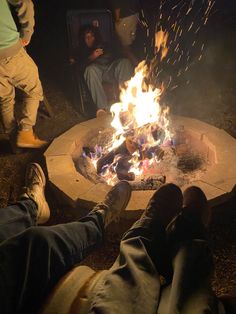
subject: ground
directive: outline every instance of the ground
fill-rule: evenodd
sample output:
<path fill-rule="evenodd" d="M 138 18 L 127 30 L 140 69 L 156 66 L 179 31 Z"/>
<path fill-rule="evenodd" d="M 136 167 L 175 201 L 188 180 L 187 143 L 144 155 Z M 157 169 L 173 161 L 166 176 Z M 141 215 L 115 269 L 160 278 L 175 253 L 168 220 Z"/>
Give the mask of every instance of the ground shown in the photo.
<path fill-rule="evenodd" d="M 179 87 L 168 95 L 167 100 L 172 112 L 197 118 L 223 129 L 236 138 L 236 66 L 235 23 L 230 15 L 222 17 L 218 23 L 216 16 L 208 35 L 206 48 L 201 62 L 195 64 L 192 68 L 179 83 Z M 45 37 L 40 41 L 35 38 L 30 51 L 39 66 L 40 74 L 46 96 L 53 109 L 53 117 L 46 118 L 39 114 L 36 129 L 37 134 L 44 139 L 51 140 L 75 124 L 85 119 L 79 113 L 79 105 L 71 102 L 69 83 L 70 79 L 70 69 L 67 61 L 66 44 L 62 36 L 62 46 L 55 36 L 57 30 L 53 27 L 50 31 L 50 37 Z M 236 296 L 236 239 L 235 235 L 236 225 L 236 198 L 230 202 L 212 210 L 212 222 L 210 226 L 210 232 L 211 246 L 214 254 L 215 270 L 212 284 L 217 295 L 228 294 Z M 0 201 L 0 206 L 3 207 L 16 200 L 20 192 L 24 179 L 25 166 L 31 161 L 39 162 L 46 172 L 43 154 L 43 150 L 34 151 L 30 150 L 23 151 L 18 154 L 12 154 L 4 135 L 2 135 L 0 145 Z M 86 259 L 85 263 L 99 269 L 110 266 L 118 251 L 118 245 L 121 234 L 133 222 L 121 221 L 122 229 L 116 233 L 109 231 L 104 244 Z M 71 209 L 61 207 L 57 200 L 53 198 L 53 192 L 48 185 L 46 193 L 53 212 L 49 224 L 69 221 L 76 218 L 76 213 Z M 184 84 L 189 80 L 189 84 Z"/>

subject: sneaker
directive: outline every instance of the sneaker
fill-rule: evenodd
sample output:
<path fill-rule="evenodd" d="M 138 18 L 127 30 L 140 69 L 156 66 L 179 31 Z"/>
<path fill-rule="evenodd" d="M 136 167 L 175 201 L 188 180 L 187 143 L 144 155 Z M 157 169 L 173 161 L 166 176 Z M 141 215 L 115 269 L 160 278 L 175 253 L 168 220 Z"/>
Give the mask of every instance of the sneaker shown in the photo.
<path fill-rule="evenodd" d="M 40 224 L 47 222 L 50 216 L 50 210 L 47 202 L 45 198 L 44 190 L 45 190 L 46 181 L 44 173 L 42 169 L 39 164 L 35 163 L 30 163 L 26 169 L 24 193 L 21 198 L 29 198 L 33 200 L 37 205 L 38 209 L 37 219 L 37 223 Z"/>
<path fill-rule="evenodd" d="M 153 195 L 150 200 L 146 209 L 143 215 L 151 218 L 156 219 L 162 224 L 165 229 L 167 226 L 173 219 L 181 211 L 183 203 L 183 196 L 181 191 L 179 187 L 172 183 L 170 183 L 161 186 Z"/>
<path fill-rule="evenodd" d="M 117 220 L 120 216 L 121 212 L 126 208 L 129 202 L 131 195 L 131 188 L 130 184 L 126 181 L 121 181 L 112 187 L 105 197 L 105 200 L 102 202 L 97 204 L 93 209 L 91 213 L 99 211 L 104 213 L 105 211 L 104 222 L 104 227 L 106 227 L 113 221 Z"/>
<path fill-rule="evenodd" d="M 210 208 L 209 208 L 206 196 L 202 190 L 199 187 L 195 186 L 190 186 L 184 191 L 183 196 L 183 215 L 190 217 L 198 222 L 200 222 L 205 226 L 207 226 L 210 220 Z"/>
<path fill-rule="evenodd" d="M 34 134 L 32 130 L 20 130 L 17 135 L 16 144 L 17 147 L 26 148 L 40 148 L 46 145 L 47 145 L 47 141 L 41 140 Z"/>

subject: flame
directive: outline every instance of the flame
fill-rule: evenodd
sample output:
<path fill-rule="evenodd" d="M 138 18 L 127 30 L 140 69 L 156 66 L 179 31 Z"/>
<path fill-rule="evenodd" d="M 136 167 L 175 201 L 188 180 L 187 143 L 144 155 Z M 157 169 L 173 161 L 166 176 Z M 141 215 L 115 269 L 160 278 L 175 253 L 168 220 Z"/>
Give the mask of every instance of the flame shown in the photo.
<path fill-rule="evenodd" d="M 143 61 L 138 66 L 135 71 L 135 75 L 126 83 L 120 94 L 120 102 L 113 104 L 110 110 L 113 118 L 111 124 L 114 131 L 112 141 L 102 148 L 99 152 L 99 156 L 113 151 L 124 143 L 126 148 L 131 155 L 128 161 L 129 167 L 127 174 L 133 175 L 136 179 L 146 173 L 147 169 L 159 163 L 157 159 L 154 150 L 152 153 L 152 148 L 164 146 L 171 141 L 171 135 L 169 129 L 169 121 L 168 117 L 169 109 L 161 107 L 159 102 L 164 88 L 156 88 L 146 83 L 149 73 L 147 64 Z M 102 176 L 108 184 L 113 185 L 118 181 L 116 172 L 122 158 L 122 154 L 117 154 L 110 165 L 105 165 L 102 170 Z M 98 159 L 94 157 L 93 163 L 96 168 Z M 150 150 L 149 157 L 145 156 Z M 159 134 L 154 137 L 154 133 Z"/>
<path fill-rule="evenodd" d="M 108 184 L 113 185 L 118 181 L 118 171 L 128 171 L 124 174 L 131 180 L 140 178 L 147 173 L 151 168 L 155 168 L 160 161 L 158 157 L 158 151 L 163 147 L 171 142 L 171 135 L 169 129 L 169 121 L 168 117 L 169 109 L 160 107 L 160 101 L 164 88 L 163 86 L 155 87 L 150 84 L 150 74 L 154 65 L 151 61 L 150 67 L 143 61 L 135 68 L 135 74 L 130 80 L 126 82 L 120 93 L 120 102 L 113 104 L 110 109 L 113 118 L 111 124 L 114 131 L 111 142 L 101 149 L 97 146 L 96 153 L 92 157 L 92 161 L 95 167 L 98 168 L 98 161 L 101 156 L 106 156 L 109 152 L 114 153 L 112 162 L 103 165 L 100 174 Z M 155 43 L 156 51 L 160 53 L 160 61 L 167 55 L 168 49 L 167 47 L 168 33 L 161 30 L 155 34 Z M 123 146 L 126 152 L 126 156 L 120 151 Z"/>
<path fill-rule="evenodd" d="M 160 60 L 162 61 L 166 56 L 168 52 L 167 42 L 168 38 L 168 32 L 164 31 L 161 28 L 161 30 L 155 33 L 155 47 L 156 53 L 161 52 L 161 55 Z"/>

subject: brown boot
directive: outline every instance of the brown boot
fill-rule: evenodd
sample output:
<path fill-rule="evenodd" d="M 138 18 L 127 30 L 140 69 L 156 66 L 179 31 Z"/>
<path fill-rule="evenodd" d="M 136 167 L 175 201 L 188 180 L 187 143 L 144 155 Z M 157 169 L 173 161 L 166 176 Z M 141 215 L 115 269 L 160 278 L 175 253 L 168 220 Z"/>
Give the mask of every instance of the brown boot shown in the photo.
<path fill-rule="evenodd" d="M 26 148 L 40 148 L 46 145 L 47 145 L 47 141 L 41 140 L 34 134 L 32 130 L 20 130 L 17 135 L 16 144 L 17 147 Z"/>

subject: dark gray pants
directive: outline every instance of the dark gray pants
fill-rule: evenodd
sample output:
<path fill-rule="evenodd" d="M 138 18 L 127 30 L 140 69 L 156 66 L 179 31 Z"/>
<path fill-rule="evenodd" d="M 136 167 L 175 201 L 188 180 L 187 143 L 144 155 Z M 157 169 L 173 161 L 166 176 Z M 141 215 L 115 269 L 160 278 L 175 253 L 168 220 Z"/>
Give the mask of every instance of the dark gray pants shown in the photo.
<path fill-rule="evenodd" d="M 210 252 L 206 241 L 202 239 L 191 239 L 180 245 L 177 251 L 173 256 L 169 250 L 169 246 L 164 228 L 157 222 L 149 218 L 138 220 L 129 231 L 124 236 L 121 242 L 120 249 L 120 254 L 112 267 L 108 272 L 97 284 L 94 289 L 89 313 L 116 314 L 120 313 L 131 314 L 173 314 L 177 313 L 188 314 L 218 313 L 218 302 L 210 287 L 209 275 L 211 262 Z M 159 275 L 163 275 L 166 279 L 166 283 L 164 285 Z"/>

